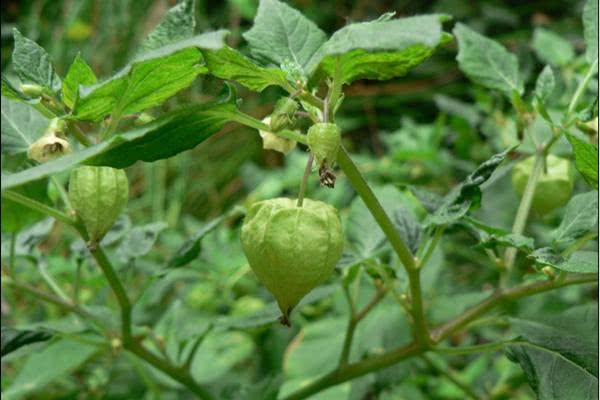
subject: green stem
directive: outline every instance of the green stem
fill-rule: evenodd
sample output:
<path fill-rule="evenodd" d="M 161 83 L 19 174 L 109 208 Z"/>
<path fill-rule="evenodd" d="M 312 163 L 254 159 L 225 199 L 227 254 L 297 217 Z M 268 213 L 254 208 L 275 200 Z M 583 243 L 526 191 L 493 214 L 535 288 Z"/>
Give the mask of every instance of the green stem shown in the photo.
<path fill-rule="evenodd" d="M 74 226 L 75 220 L 66 214 L 54 208 L 13 191 L 8 190 L 3 192 L 2 192 L 1 196 L 6 199 L 13 201 L 32 209 L 52 217 L 68 225 Z"/>
<path fill-rule="evenodd" d="M 38 263 L 38 269 L 43 279 L 54 293 L 60 298 L 64 301 L 70 303 L 74 303 L 66 294 L 53 278 L 48 272 L 46 266 L 42 263 Z"/>
<path fill-rule="evenodd" d="M 592 78 L 595 74 L 598 66 L 598 58 L 591 64 L 587 73 L 584 78 L 580 83 L 575 92 L 572 98 L 568 107 L 567 114 L 567 119 L 570 119 L 577 105 L 587 86 Z"/>
<path fill-rule="evenodd" d="M 228 114 L 228 116 L 231 120 L 239 123 L 246 126 L 259 130 L 270 132 L 280 137 L 293 140 L 303 144 L 307 144 L 307 140 L 305 136 L 295 131 L 288 130 L 284 130 L 277 132 L 272 132 L 270 126 L 255 118 L 240 111 L 236 111 L 235 113 Z"/>
<path fill-rule="evenodd" d="M 493 352 L 498 351 L 503 349 L 505 345 L 510 344 L 515 342 L 496 342 L 492 343 L 488 343 L 479 345 L 445 348 L 447 347 L 434 347 L 432 350 L 433 352 L 445 354 L 455 355 L 476 354 L 486 352 Z"/>
<path fill-rule="evenodd" d="M 338 164 L 343 171 L 353 187 L 365 204 L 384 233 L 406 269 L 416 269 L 416 263 L 410 250 L 406 245 L 378 200 L 369 186 L 365 179 L 349 156 L 345 148 L 342 146 L 339 151 L 337 160 Z"/>
<path fill-rule="evenodd" d="M 512 233 L 517 234 L 522 234 L 526 225 L 527 219 L 528 219 L 537 184 L 543 172 L 545 157 L 543 151 L 538 150 L 536 153 L 533 166 L 523 193 L 513 225 Z M 505 255 L 505 263 L 507 275 L 513 267 L 516 256 L 517 249 L 512 247 L 506 250 Z"/>
<path fill-rule="evenodd" d="M 450 336 L 498 305 L 506 301 L 519 299 L 525 297 L 572 285 L 590 283 L 596 283 L 598 278 L 597 275 L 582 275 L 559 282 L 555 281 L 543 281 L 535 283 L 504 290 L 499 289 L 487 298 L 478 304 L 470 308 L 457 317 L 440 326 L 432 331 L 432 339 L 434 344 Z"/>
<path fill-rule="evenodd" d="M 334 119 L 335 111 L 338 101 L 342 92 L 342 77 L 340 56 L 337 56 L 335 62 L 335 70 L 333 78 L 333 83 L 330 92 L 328 96 L 328 105 L 327 103 L 330 119 L 333 120 Z"/>
<path fill-rule="evenodd" d="M 121 312 L 121 323 L 123 347 L 174 379 L 182 383 L 197 396 L 202 399 L 209 400 L 213 399 L 211 394 L 194 380 L 187 370 L 175 366 L 166 360 L 159 357 L 149 351 L 136 341 L 132 334 L 132 323 L 131 318 L 132 306 L 128 296 L 119 278 L 106 255 L 99 245 L 89 250 L 102 270 L 111 288 L 117 299 Z M 83 238 L 87 241 L 87 235 L 83 229 L 79 228 Z"/>
<path fill-rule="evenodd" d="M 429 331 L 424 313 L 420 277 L 421 269 L 408 269 L 407 271 L 409 280 L 411 312 L 414 324 L 414 336 L 417 342 L 422 346 L 426 348 L 430 345 L 430 336 Z"/>
<path fill-rule="evenodd" d="M 308 180 L 311 172 L 314 158 L 312 151 L 309 155 L 301 182 L 298 198 L 297 203 L 297 207 L 302 207 Z"/>
<path fill-rule="evenodd" d="M 474 400 L 479 400 L 482 398 L 473 391 L 469 385 L 462 381 L 452 369 L 447 366 L 444 367 L 440 366 L 435 362 L 430 357 L 425 354 L 421 355 L 421 357 L 428 365 L 440 375 L 441 375 L 447 379 L 466 394 L 470 398 Z"/>
<path fill-rule="evenodd" d="M 69 131 L 75 138 L 78 142 L 87 147 L 93 145 L 93 143 L 88 137 L 77 125 L 74 121 L 68 120 L 67 121 Z"/>
<path fill-rule="evenodd" d="M 356 363 L 340 366 L 333 371 L 285 397 L 281 400 L 299 400 L 307 398 L 314 394 L 336 385 L 390 366 L 408 358 L 422 354 L 427 350 L 417 343 L 413 342 L 400 348 L 378 355 L 366 358 Z M 438 342 L 458 331 L 470 322 L 505 300 L 514 300 L 525 297 L 571 285 L 591 283 L 596 283 L 598 279 L 597 275 L 585 275 L 568 279 L 561 283 L 545 281 L 513 288 L 503 292 L 499 292 L 468 310 L 460 316 L 443 325 L 434 331 L 434 342 Z"/>
<path fill-rule="evenodd" d="M 418 262 L 419 269 L 420 268 L 426 265 L 432 255 L 440 240 L 442 236 L 446 226 L 438 226 L 435 230 L 434 234 L 426 249 L 422 258 Z"/>

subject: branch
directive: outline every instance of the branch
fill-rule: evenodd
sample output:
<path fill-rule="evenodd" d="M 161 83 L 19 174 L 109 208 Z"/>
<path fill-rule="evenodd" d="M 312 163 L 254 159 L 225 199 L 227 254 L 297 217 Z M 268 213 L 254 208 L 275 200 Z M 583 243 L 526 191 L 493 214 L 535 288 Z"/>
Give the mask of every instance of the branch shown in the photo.
<path fill-rule="evenodd" d="M 449 321 L 432 331 L 432 339 L 434 343 L 438 343 L 442 340 L 450 336 L 454 333 L 460 330 L 471 322 L 487 312 L 501 303 L 508 300 L 516 300 L 525 297 L 571 285 L 590 283 L 595 283 L 598 279 L 598 275 L 589 275 L 577 276 L 572 278 L 568 278 L 561 282 L 551 281 L 538 282 L 505 290 L 498 290 L 480 303 L 472 307 L 459 316 Z"/>

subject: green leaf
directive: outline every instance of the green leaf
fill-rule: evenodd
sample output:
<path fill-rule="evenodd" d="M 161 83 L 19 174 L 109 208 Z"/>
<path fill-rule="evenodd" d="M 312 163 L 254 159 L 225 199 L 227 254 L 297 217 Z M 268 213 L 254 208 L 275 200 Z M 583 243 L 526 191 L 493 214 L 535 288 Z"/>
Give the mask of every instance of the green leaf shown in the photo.
<path fill-rule="evenodd" d="M 566 210 L 562 221 L 560 225 L 553 233 L 554 238 L 553 243 L 558 248 L 564 248 L 583 236 L 595 230 L 598 222 L 598 192 L 593 191 L 585 193 L 579 194 L 573 197 L 566 206 Z"/>
<path fill-rule="evenodd" d="M 577 169 L 581 174 L 586 182 L 595 189 L 598 189 L 598 148 L 590 143 L 584 141 L 569 133 L 565 133 L 567 138 L 571 144 L 575 157 L 575 164 Z"/>
<path fill-rule="evenodd" d="M 21 80 L 25 83 L 33 82 L 54 92 L 58 91 L 61 86 L 61 82 L 53 67 L 48 54 L 43 48 L 33 41 L 25 37 L 15 28 L 13 28 L 14 40 L 15 40 L 14 49 L 12 56 L 12 61 L 15 71 Z"/>
<path fill-rule="evenodd" d="M 1 327 L 1 337 L 0 358 L 20 348 L 29 344 L 46 341 L 52 337 L 52 334 L 45 330 L 21 330 L 5 327 Z"/>
<path fill-rule="evenodd" d="M 532 259 L 538 264 L 545 266 L 550 266 L 559 269 L 563 271 L 579 273 L 598 273 L 598 252 L 588 251 L 579 251 L 574 253 L 567 259 L 557 253 L 552 248 L 547 247 L 538 249 L 531 253 L 528 257 Z"/>
<path fill-rule="evenodd" d="M 513 91 L 523 94 L 523 83 L 519 75 L 519 67 L 517 57 L 497 42 L 474 31 L 462 23 L 458 23 L 453 31 L 458 41 L 459 49 L 457 59 L 460 69 L 474 82 L 488 88 L 499 90 L 510 99 Z"/>
<path fill-rule="evenodd" d="M 138 53 L 143 53 L 193 36 L 196 23 L 194 14 L 195 10 L 195 0 L 183 0 L 169 9 L 159 24 L 146 38 L 142 43 Z"/>
<path fill-rule="evenodd" d="M 534 32 L 532 46 L 538 57 L 542 61 L 547 64 L 558 66 L 565 66 L 571 62 L 575 57 L 575 53 L 571 43 L 554 33 L 543 28 L 537 28 Z"/>
<path fill-rule="evenodd" d="M 32 107 L 22 102 L 11 100 L 3 96 L 1 98 L 1 125 L 0 129 L 1 135 L 1 150 L 3 154 L 7 154 L 14 155 L 27 153 L 29 145 L 42 136 L 49 123 L 49 120 Z"/>
<path fill-rule="evenodd" d="M 512 326 L 522 339 L 507 347 L 507 355 L 511 361 L 518 362 L 524 371 L 531 386 L 540 400 L 559 400 L 570 399 L 593 400 L 598 398 L 598 337 L 596 333 L 598 329 L 598 310 L 596 304 L 572 308 L 557 317 L 546 317 L 541 322 L 511 319 Z"/>
<path fill-rule="evenodd" d="M 588 0 L 585 4 L 582 17 L 584 28 L 584 36 L 586 44 L 586 57 L 589 63 L 592 64 L 598 61 L 598 37 L 599 33 L 598 26 L 598 20 L 599 16 L 598 9 L 598 0 Z"/>
<path fill-rule="evenodd" d="M 222 49 L 216 50 L 208 50 L 203 52 L 204 57 L 211 74 L 219 78 L 223 79 L 236 81 L 251 90 L 260 92 L 270 85 L 286 86 L 287 82 L 285 72 L 277 68 L 268 68 L 260 67 L 242 54 L 236 50 L 229 47 L 223 47 Z"/>
<path fill-rule="evenodd" d="M 253 27 L 242 35 L 248 43 L 251 55 L 259 61 L 280 66 L 286 62 L 293 62 L 299 65 L 308 76 L 308 66 L 312 64 L 313 60 L 322 44 L 326 41 L 326 35 L 317 25 L 308 19 L 300 12 L 277 0 L 261 0 Z"/>
<path fill-rule="evenodd" d="M 46 215 L 6 198 L 2 198 L 1 203 L 1 226 L 2 232 L 17 232 L 28 225 L 36 222 L 46 217 Z M 51 204 L 47 194 L 48 179 L 41 179 L 36 181 L 31 181 L 24 185 L 12 190 L 17 193 L 25 196 L 44 204 Z M 2 182 L 6 179 L 3 175 Z"/>
<path fill-rule="evenodd" d="M 217 31 L 199 35 L 143 54 L 111 78 L 94 86 L 81 88 L 79 101 L 73 111 L 73 118 L 81 120 L 90 120 L 97 121 L 109 114 L 116 114 L 120 115 L 142 111 L 148 108 L 159 105 L 167 99 L 188 86 L 193 82 L 198 74 L 207 72 L 207 68 L 199 65 L 202 58 L 200 49 L 217 49 L 222 47 L 226 31 Z"/>
<path fill-rule="evenodd" d="M 441 23 L 448 16 L 440 15 L 426 15 L 414 17 L 383 21 L 375 21 L 350 24 L 334 33 L 330 39 L 323 45 L 308 68 L 309 75 L 319 66 L 330 76 L 340 75 L 342 83 L 349 84 L 358 79 L 388 80 L 403 75 L 429 57 L 435 49 L 439 45 L 447 38 L 442 30 Z"/>
<path fill-rule="evenodd" d="M 81 58 L 79 52 L 70 67 L 64 80 L 62 83 L 62 101 L 72 110 L 79 97 L 79 85 L 91 86 L 97 82 L 97 78 L 89 65 Z"/>
<path fill-rule="evenodd" d="M 53 343 L 44 349 L 30 356 L 22 367 L 10 386 L 1 394 L 7 398 L 14 399 L 20 398 L 30 393 L 38 391 L 48 384 L 55 382 L 62 377 L 69 374 L 77 369 L 99 349 L 91 345 L 64 339 Z"/>
<path fill-rule="evenodd" d="M 535 91 L 535 95 L 540 101 L 545 102 L 549 99 L 553 92 L 555 88 L 555 80 L 554 73 L 552 69 L 549 65 L 546 65 L 538 77 L 536 81 Z"/>
<path fill-rule="evenodd" d="M 31 256 L 38 244 L 46 239 L 51 231 L 55 221 L 53 218 L 46 218 L 17 232 L 16 231 L 15 256 Z M 8 257 L 10 251 L 11 241 L 10 235 L 2 235 L 2 254 Z M 7 218 L 7 214 L 4 214 L 3 218 Z M 6 200 L 2 199 L 3 203 Z"/>
<path fill-rule="evenodd" d="M 508 233 L 503 235 L 492 234 L 488 236 L 483 237 L 481 244 L 484 248 L 496 248 L 497 246 L 508 247 L 512 247 L 516 248 L 525 252 L 531 252 L 534 248 L 534 239 L 529 237 L 524 236 L 519 234 Z"/>
<path fill-rule="evenodd" d="M 489 159 L 484 162 L 473 172 L 458 186 L 452 189 L 444 198 L 442 205 L 432 214 L 428 215 L 424 225 L 446 225 L 454 222 L 462 218 L 471 210 L 479 208 L 481 201 L 481 190 L 480 186 L 488 180 L 496 169 L 504 160 L 507 154 L 515 148 L 509 148 L 502 152 L 494 155 Z"/>
<path fill-rule="evenodd" d="M 171 157 L 181 152 L 192 148 L 220 130 L 236 111 L 235 103 L 229 102 L 194 106 L 164 116 L 152 122 L 115 136 L 106 141 L 41 165 L 2 177 L 2 191 L 37 179 L 68 170 L 80 164 L 111 166 L 115 168 L 125 168 L 140 160 L 149 162 Z"/>
<path fill-rule="evenodd" d="M 123 263 L 127 263 L 134 259 L 140 258 L 147 254 L 151 250 L 159 236 L 160 232 L 167 228 L 167 224 L 164 222 L 156 222 L 141 226 L 137 226 L 130 230 L 120 244 L 116 251 L 119 258 Z"/>

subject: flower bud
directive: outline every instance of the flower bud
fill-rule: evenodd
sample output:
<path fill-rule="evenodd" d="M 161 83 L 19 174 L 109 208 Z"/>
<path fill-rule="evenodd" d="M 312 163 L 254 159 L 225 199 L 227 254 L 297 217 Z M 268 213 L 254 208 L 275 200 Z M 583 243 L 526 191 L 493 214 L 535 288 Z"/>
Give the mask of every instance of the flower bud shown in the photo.
<path fill-rule="evenodd" d="M 49 125 L 42 137 L 41 137 L 29 146 L 27 154 L 29 159 L 32 159 L 41 163 L 49 161 L 71 152 L 70 143 L 62 136 L 66 128 L 66 124 L 62 119 L 55 118 L 50 121 Z"/>

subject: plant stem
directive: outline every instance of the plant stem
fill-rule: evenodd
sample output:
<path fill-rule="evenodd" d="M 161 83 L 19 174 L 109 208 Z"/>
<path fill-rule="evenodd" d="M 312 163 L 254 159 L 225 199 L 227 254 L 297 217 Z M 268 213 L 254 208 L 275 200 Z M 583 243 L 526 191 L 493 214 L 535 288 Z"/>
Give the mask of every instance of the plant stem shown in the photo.
<path fill-rule="evenodd" d="M 505 345 L 513 343 L 509 341 L 507 342 L 496 342 L 477 345 L 457 347 L 436 347 L 432 349 L 433 352 L 445 354 L 456 355 L 472 354 L 476 354 L 484 352 L 494 352 L 502 349 Z"/>
<path fill-rule="evenodd" d="M 432 331 L 432 339 L 435 344 L 448 337 L 460 330 L 471 322 L 503 302 L 510 300 L 514 300 L 563 287 L 578 284 L 593 283 L 597 282 L 597 275 L 584 275 L 566 279 L 562 282 L 552 281 L 543 281 L 504 290 L 499 289 L 483 301 L 467 310 L 459 316 L 449 321 Z"/>
<path fill-rule="evenodd" d="M 589 233 L 585 235 L 578 239 L 561 253 L 563 257 L 567 258 L 573 253 L 581 248 L 589 241 L 593 239 L 598 236 L 598 232 L 589 232 Z"/>
<path fill-rule="evenodd" d="M 68 210 L 72 210 L 72 206 L 69 199 L 68 194 L 65 189 L 64 187 L 58 180 L 55 176 L 50 177 L 52 183 L 56 188 L 58 191 L 61 198 L 65 206 Z"/>
<path fill-rule="evenodd" d="M 12 191 L 8 190 L 3 192 L 2 192 L 1 196 L 7 199 L 18 203 L 52 217 L 68 225 L 74 226 L 75 220 L 66 214 L 54 208 L 30 198 L 19 193 Z"/>
<path fill-rule="evenodd" d="M 351 311 L 343 346 L 339 361 L 339 365 L 347 365 L 348 363 L 354 335 L 356 328 L 360 321 L 365 318 L 368 313 L 384 298 L 387 292 L 384 288 L 378 288 L 376 294 L 366 306 L 358 312 L 355 311 L 354 304 L 345 287 L 345 291 L 350 307 Z"/>
<path fill-rule="evenodd" d="M 297 203 L 297 207 L 302 207 L 308 180 L 311 172 L 314 158 L 312 151 L 309 155 L 301 182 Z"/>
<path fill-rule="evenodd" d="M 281 400 L 300 400 L 331 387 L 355 378 L 395 364 L 403 360 L 422 354 L 427 350 L 414 341 L 402 347 L 379 355 L 369 357 L 356 363 L 340 366 L 333 371 L 285 397 Z M 559 283 L 547 281 L 516 287 L 502 292 L 496 293 L 456 318 L 443 325 L 434 331 L 434 342 L 436 343 L 458 331 L 470 322 L 491 309 L 502 301 L 509 300 L 514 300 L 525 297 L 571 285 L 591 283 L 596 283 L 598 279 L 597 275 L 585 275 L 567 279 L 563 282 Z"/>
<path fill-rule="evenodd" d="M 598 58 L 591 64 L 587 73 L 584 78 L 580 83 L 577 88 L 572 98 L 568 107 L 567 114 L 567 120 L 571 116 L 575 109 L 589 82 L 594 75 L 595 75 L 596 71 L 595 71 L 598 66 Z"/>
<path fill-rule="evenodd" d="M 534 159 L 534 163 L 522 196 L 515 219 L 513 226 L 512 233 L 517 234 L 522 234 L 524 230 L 530 211 L 536 188 L 538 181 L 542 174 L 543 170 L 545 157 L 542 149 L 538 149 Z M 506 250 L 505 255 L 505 260 L 506 274 L 508 275 L 513 266 L 516 257 L 517 249 L 512 247 Z"/>
<path fill-rule="evenodd" d="M 388 216 L 369 186 L 365 179 L 349 156 L 344 146 L 341 146 L 337 160 L 338 164 L 343 171 L 355 190 L 361 198 L 388 239 L 406 269 L 416 269 L 416 264 L 410 250 L 404 242 Z"/>
<path fill-rule="evenodd" d="M 70 303 L 74 303 L 66 294 L 53 278 L 48 272 L 46 266 L 43 262 L 38 262 L 38 269 L 42 277 L 47 284 L 54 293 L 60 298 L 64 301 Z"/>
<path fill-rule="evenodd" d="M 338 163 L 346 175 L 348 179 L 367 207 L 382 230 L 398 255 L 408 274 L 412 305 L 411 309 L 414 322 L 414 335 L 419 344 L 427 346 L 429 342 L 429 335 L 424 315 L 420 282 L 420 271 L 410 250 L 406 245 L 383 208 L 360 172 L 349 156 L 345 149 L 342 145 L 337 158 Z"/>
<path fill-rule="evenodd" d="M 306 145 L 307 141 L 306 136 L 302 134 L 295 131 L 287 130 L 282 130 L 278 132 L 272 132 L 270 126 L 255 118 L 240 111 L 236 111 L 235 113 L 227 114 L 230 119 L 243 125 L 259 130 L 270 132 L 280 137 L 293 140 Z"/>
<path fill-rule="evenodd" d="M 77 125 L 74 121 L 68 120 L 67 121 L 69 131 L 75 138 L 78 142 L 87 147 L 93 145 L 93 143 L 88 137 Z"/>
<path fill-rule="evenodd" d="M 435 230 L 434 234 L 426 249 L 422 258 L 418 262 L 418 267 L 420 268 L 426 265 L 438 244 L 442 236 L 446 226 L 438 226 Z"/>
<path fill-rule="evenodd" d="M 482 398 L 474 392 L 469 385 L 462 381 L 451 368 L 439 366 L 430 357 L 425 354 L 421 355 L 421 357 L 427 364 L 439 374 L 446 378 L 458 388 L 464 392 L 468 397 L 474 400 L 479 400 Z"/>
<path fill-rule="evenodd" d="M 212 395 L 195 381 L 188 371 L 172 364 L 167 360 L 159 357 L 149 351 L 136 341 L 132 334 L 132 323 L 131 318 L 132 310 L 132 306 L 128 296 L 119 278 L 102 248 L 98 245 L 94 248 L 90 249 L 91 253 L 102 270 L 111 288 L 117 299 L 121 312 L 121 324 L 123 347 L 174 379 L 182 383 L 197 396 L 202 399 L 209 400 L 213 399 Z M 87 235 L 82 227 L 78 227 L 80 233 L 85 240 L 87 240 Z"/>

